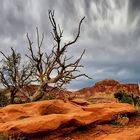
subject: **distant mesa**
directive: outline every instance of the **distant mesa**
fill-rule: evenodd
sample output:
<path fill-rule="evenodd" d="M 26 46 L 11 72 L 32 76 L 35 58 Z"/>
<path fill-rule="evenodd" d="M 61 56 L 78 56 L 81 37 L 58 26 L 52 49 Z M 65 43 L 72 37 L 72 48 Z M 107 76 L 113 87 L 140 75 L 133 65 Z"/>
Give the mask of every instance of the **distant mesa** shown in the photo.
<path fill-rule="evenodd" d="M 95 86 L 113 86 L 120 85 L 119 81 L 113 80 L 106 80 L 108 79 L 100 81 L 96 83 L 95 82 Z"/>
<path fill-rule="evenodd" d="M 51 91 L 52 87 L 49 87 L 51 92 L 51 95 L 55 95 L 54 96 L 58 93 L 59 93 L 57 96 L 58 99 L 63 99 L 71 97 L 78 97 L 86 99 L 89 101 L 93 101 L 93 100 L 97 103 L 107 103 L 116 102 L 116 99 L 114 97 L 114 93 L 116 93 L 120 91 L 123 91 L 129 94 L 133 94 L 135 96 L 140 96 L 139 84 L 129 83 L 120 83 L 119 81 L 113 80 L 103 80 L 98 82 L 94 85 L 90 87 L 86 87 L 79 90 L 73 92 L 61 89 L 56 88 L 52 90 Z M 25 88 L 27 89 L 23 89 L 23 91 L 27 91 L 32 96 L 37 89 L 38 87 L 38 85 L 30 85 Z M 16 95 L 16 97 L 21 97 L 19 98 L 23 100 L 22 101 L 26 100 L 25 96 L 19 91 Z M 42 99 L 40 100 L 44 100 L 49 94 L 46 90 L 46 93 Z M 10 93 L 6 90 L 5 89 L 5 93 L 8 98 L 10 95 Z M 58 95 L 62 95 L 60 96 L 58 96 Z M 72 93 L 74 94 L 71 94 Z"/>
<path fill-rule="evenodd" d="M 78 95 L 78 94 L 82 96 L 89 96 L 94 95 L 100 93 L 113 94 L 120 91 L 124 91 L 124 92 L 132 94 L 130 93 L 132 93 L 136 96 L 140 96 L 139 86 L 138 84 L 130 83 L 126 83 L 124 84 L 123 82 L 123 84 L 118 81 L 114 80 L 104 80 L 100 81 L 96 83 L 91 87 L 84 88 L 77 91 L 74 93 Z"/>

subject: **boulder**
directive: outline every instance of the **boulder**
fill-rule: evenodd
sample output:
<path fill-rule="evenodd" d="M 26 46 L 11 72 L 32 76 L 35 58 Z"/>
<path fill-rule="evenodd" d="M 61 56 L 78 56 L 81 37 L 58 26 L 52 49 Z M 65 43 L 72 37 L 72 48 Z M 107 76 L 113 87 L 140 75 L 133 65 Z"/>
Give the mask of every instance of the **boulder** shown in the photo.
<path fill-rule="evenodd" d="M 128 104 L 113 103 L 95 104 L 90 104 L 85 106 L 77 104 L 76 102 L 65 102 L 62 100 L 50 100 L 48 101 L 42 101 L 25 104 L 11 105 L 10 105 L 6 107 L 0 108 L 0 133 L 7 135 L 18 137 L 18 136 L 25 135 L 31 138 L 32 137 L 39 137 L 43 135 L 52 135 L 50 134 L 61 135 L 67 133 L 80 126 L 84 126 L 92 123 L 93 124 L 97 124 L 106 121 L 110 121 L 113 117 L 113 116 L 117 114 L 121 114 L 132 113 L 136 111 L 134 107 Z"/>

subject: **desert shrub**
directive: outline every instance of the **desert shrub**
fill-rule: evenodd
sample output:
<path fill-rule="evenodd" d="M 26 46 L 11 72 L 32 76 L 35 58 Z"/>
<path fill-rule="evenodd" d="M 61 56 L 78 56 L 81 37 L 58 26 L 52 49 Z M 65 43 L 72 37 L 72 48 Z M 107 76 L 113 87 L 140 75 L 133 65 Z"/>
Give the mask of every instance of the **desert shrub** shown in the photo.
<path fill-rule="evenodd" d="M 115 99 L 116 98 L 120 101 L 124 96 L 125 93 L 121 91 L 114 94 Z"/>
<path fill-rule="evenodd" d="M 8 99 L 5 95 L 4 93 L 0 93 L 0 107 L 4 107 L 5 106 L 9 103 Z"/>
<path fill-rule="evenodd" d="M 133 94 L 129 94 L 123 91 L 121 91 L 116 93 L 115 92 L 114 97 L 118 99 L 119 102 L 124 103 L 134 104 L 134 106 L 140 106 L 140 97 L 138 96 L 134 96 Z"/>
<path fill-rule="evenodd" d="M 21 98 L 16 97 L 14 100 L 15 105 L 16 104 L 20 104 L 24 102 L 20 99 Z"/>
<path fill-rule="evenodd" d="M 111 122 L 111 124 L 119 126 L 123 126 L 128 124 L 129 123 L 129 119 L 127 115 L 128 114 L 121 114 L 123 115 L 118 114 L 116 115 L 115 115 Z"/>
<path fill-rule="evenodd" d="M 127 96 L 129 95 L 124 95 L 122 99 L 119 101 L 122 103 L 126 103 L 133 104 L 134 102 L 132 98 L 133 97 Z"/>
<path fill-rule="evenodd" d="M 118 101 L 122 103 L 126 103 L 133 104 L 134 103 L 133 96 L 129 95 L 123 91 L 120 91 L 116 93 L 115 92 L 114 97 L 118 99 Z"/>
<path fill-rule="evenodd" d="M 134 102 L 135 106 L 140 106 L 140 97 L 138 96 L 137 95 L 134 99 Z"/>
<path fill-rule="evenodd" d="M 43 99 L 44 100 L 52 100 L 56 98 L 55 95 L 52 94 L 48 94 L 44 96 Z"/>

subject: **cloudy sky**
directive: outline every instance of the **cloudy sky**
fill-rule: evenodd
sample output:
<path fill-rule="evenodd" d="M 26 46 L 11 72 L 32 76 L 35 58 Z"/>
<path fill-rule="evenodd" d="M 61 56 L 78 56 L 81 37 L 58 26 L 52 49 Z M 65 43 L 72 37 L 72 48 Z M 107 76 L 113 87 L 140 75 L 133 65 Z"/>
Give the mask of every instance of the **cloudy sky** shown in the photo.
<path fill-rule="evenodd" d="M 76 32 L 77 26 L 80 19 L 84 16 L 86 17 L 82 25 L 81 34 L 79 39 L 77 43 L 70 48 L 69 53 L 76 57 L 79 56 L 83 49 L 86 49 L 86 52 L 81 62 L 85 67 L 80 71 L 87 74 L 94 79 L 92 80 L 83 78 L 78 80 L 72 81 L 68 88 L 71 89 L 78 89 L 87 86 L 91 86 L 96 81 L 104 79 L 114 79 L 118 80 L 122 82 L 135 82 L 140 83 L 140 73 L 139 75 L 140 67 L 140 10 L 140 0 L 0 0 L 0 50 L 1 50 L 7 53 L 12 45 L 14 47 L 23 54 L 27 51 L 27 44 L 26 33 L 28 32 L 33 40 L 35 40 L 35 27 L 38 26 L 41 32 L 45 33 L 44 48 L 49 51 L 53 45 L 53 41 L 50 33 L 52 28 L 51 27 L 48 18 L 48 10 L 50 9 L 55 10 L 55 14 L 56 20 L 59 24 L 64 30 L 63 39 L 64 43 L 66 41 L 72 40 Z"/>

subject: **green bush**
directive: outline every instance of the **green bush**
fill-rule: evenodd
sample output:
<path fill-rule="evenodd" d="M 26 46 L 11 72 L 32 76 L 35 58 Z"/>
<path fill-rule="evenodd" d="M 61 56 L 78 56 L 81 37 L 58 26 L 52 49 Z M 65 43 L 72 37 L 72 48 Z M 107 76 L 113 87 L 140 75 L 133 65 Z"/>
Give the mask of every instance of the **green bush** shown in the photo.
<path fill-rule="evenodd" d="M 124 95 L 122 99 L 119 101 L 122 103 L 126 103 L 133 104 L 134 102 L 132 98 L 130 96 Z"/>
<path fill-rule="evenodd" d="M 122 91 L 115 93 L 114 96 L 116 98 L 120 101 L 124 96 L 125 93 Z"/>
<path fill-rule="evenodd" d="M 116 93 L 115 92 L 114 97 L 117 98 L 119 102 L 124 103 L 134 104 L 135 107 L 137 105 L 140 106 L 140 97 L 138 96 L 133 96 L 135 95 L 128 93 L 130 94 L 123 92 L 125 91 L 121 91 Z"/>
<path fill-rule="evenodd" d="M 133 96 L 129 95 L 123 91 L 120 91 L 116 93 L 115 92 L 114 97 L 118 99 L 118 101 L 122 103 L 126 103 L 133 104 L 134 103 L 133 98 Z"/>

